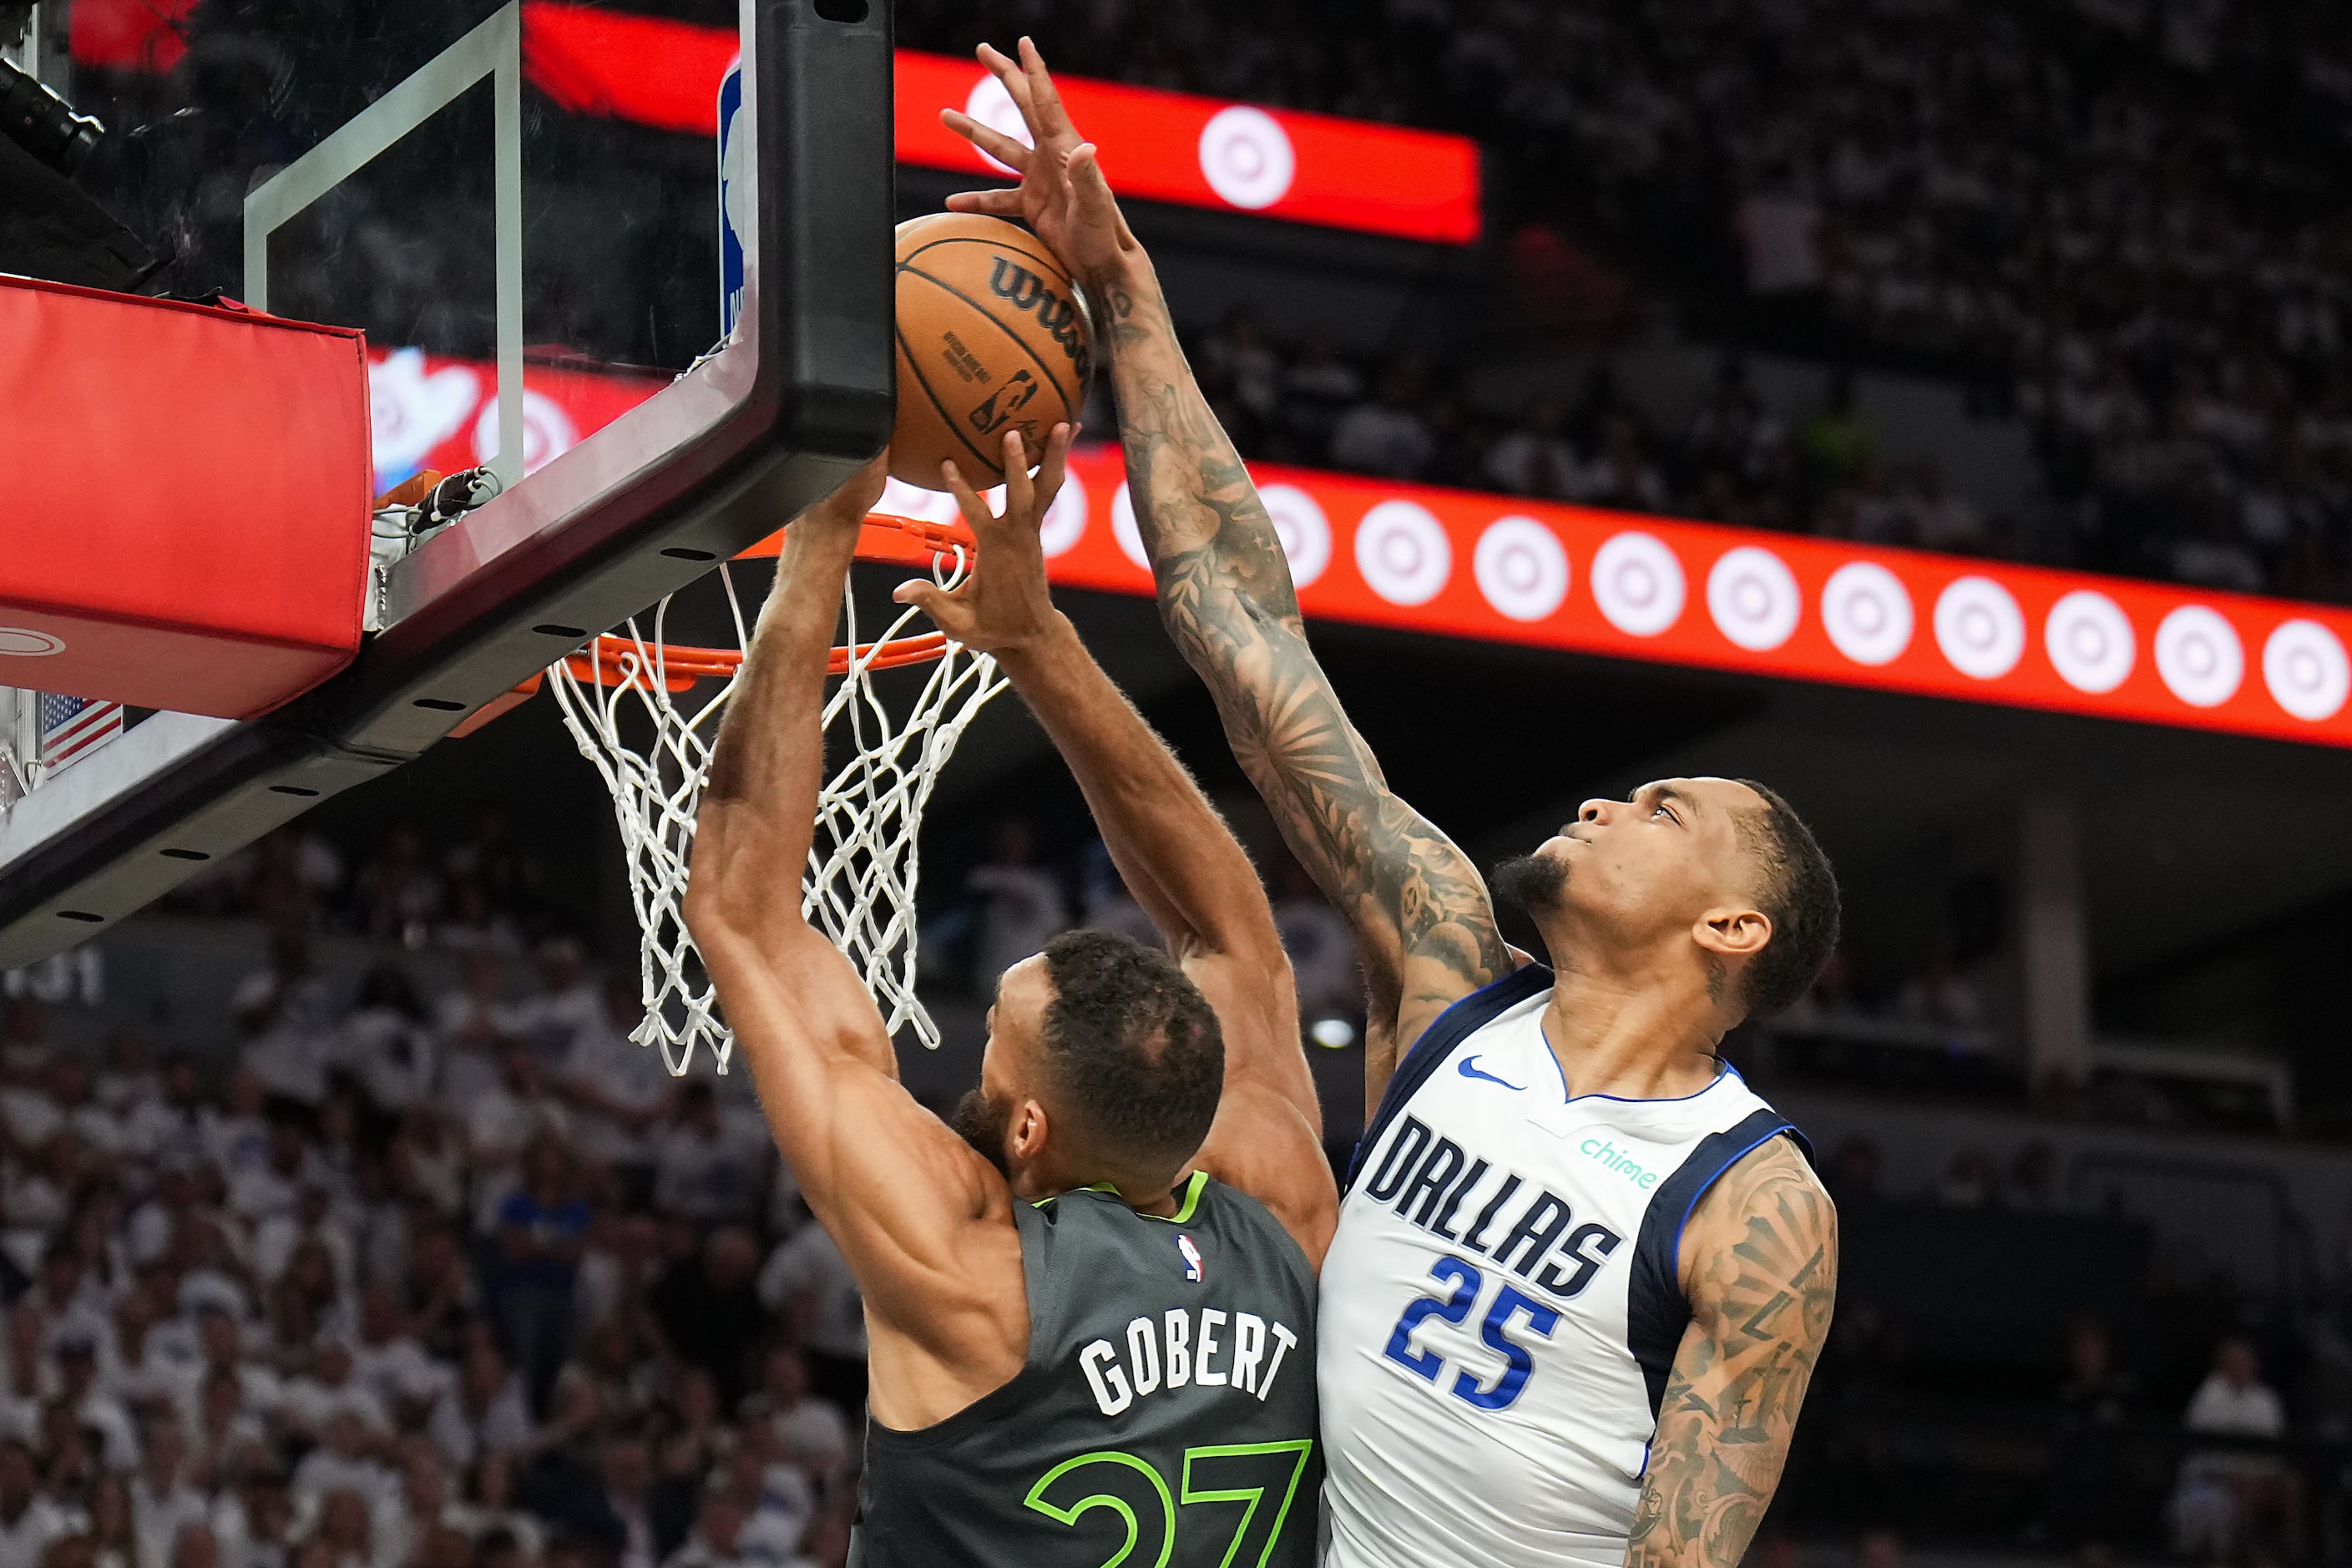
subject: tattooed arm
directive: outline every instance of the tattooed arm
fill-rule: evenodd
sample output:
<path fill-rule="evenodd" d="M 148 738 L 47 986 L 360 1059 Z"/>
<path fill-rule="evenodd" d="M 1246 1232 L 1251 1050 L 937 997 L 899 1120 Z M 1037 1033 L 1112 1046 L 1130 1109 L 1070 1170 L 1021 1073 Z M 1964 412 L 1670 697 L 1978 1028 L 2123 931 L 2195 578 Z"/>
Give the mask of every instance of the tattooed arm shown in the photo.
<path fill-rule="evenodd" d="M 1740 1561 L 1778 1485 L 1803 1398 L 1830 1324 L 1837 1283 L 1838 1243 L 1835 1209 L 1807 1163 L 1787 1139 L 1775 1139 L 1741 1159 L 1704 1197 L 1684 1230 L 1680 1278 L 1692 1314 L 1664 1391 L 1626 1560 L 1629 1568 L 1730 1568 Z"/>
<path fill-rule="evenodd" d="M 1213 691 L 1234 753 L 1268 805 L 1289 847 L 1355 930 L 1370 992 L 1367 1100 L 1377 1102 L 1400 1055 L 1450 1002 L 1511 971 L 1517 962 L 1498 935 L 1484 879 L 1453 842 L 1390 790 L 1376 759 L 1347 717 L 1307 644 L 1286 562 L 1274 526 L 1237 453 L 1207 405 L 1181 353 L 1152 266 L 1121 217 L 1088 145 L 1079 140 L 1033 46 L 1024 39 L 1019 64 L 985 47 L 980 53 L 1025 114 L 1035 151 L 952 110 L 945 122 L 1024 175 L 1019 189 L 951 196 L 950 206 L 1024 219 L 1072 268 L 1090 294 L 1120 410 L 1129 480 L 1138 527 L 1153 562 L 1162 616 L 1184 657 Z"/>

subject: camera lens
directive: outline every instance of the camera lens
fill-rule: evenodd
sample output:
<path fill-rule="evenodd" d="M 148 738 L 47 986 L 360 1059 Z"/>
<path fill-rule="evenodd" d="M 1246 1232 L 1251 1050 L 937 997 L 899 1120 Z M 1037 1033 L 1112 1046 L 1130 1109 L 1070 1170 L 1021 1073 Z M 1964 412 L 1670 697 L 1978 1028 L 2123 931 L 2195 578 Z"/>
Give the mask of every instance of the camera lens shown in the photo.
<path fill-rule="evenodd" d="M 32 155 L 56 170 L 70 175 L 80 168 L 106 132 L 102 123 L 93 117 L 79 114 L 38 81 L 5 60 L 0 60 L 0 131 Z"/>

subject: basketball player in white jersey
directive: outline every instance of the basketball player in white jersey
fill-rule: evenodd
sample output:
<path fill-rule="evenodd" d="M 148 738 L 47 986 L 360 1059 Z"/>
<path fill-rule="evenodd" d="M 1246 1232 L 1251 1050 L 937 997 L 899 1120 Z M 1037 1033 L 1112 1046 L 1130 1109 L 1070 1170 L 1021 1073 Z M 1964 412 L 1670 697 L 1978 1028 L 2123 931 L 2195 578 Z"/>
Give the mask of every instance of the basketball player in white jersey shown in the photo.
<path fill-rule="evenodd" d="M 1034 150 L 951 110 L 946 123 L 1024 175 L 1019 188 L 950 198 L 951 206 L 1026 220 L 1088 289 L 1118 399 L 1135 518 L 1154 563 L 1164 621 L 1218 701 L 1231 742 L 1297 856 L 1356 929 L 1372 995 L 1366 1088 L 1373 1112 L 1322 1276 L 1319 1359 L 1333 1563 L 1340 1568 L 1737 1563 L 1775 1489 L 1834 1300 L 1836 1217 L 1795 1131 L 1718 1058 L 1724 1034 L 1801 995 L 1835 942 L 1839 897 L 1827 858 L 1787 803 L 1763 786 L 1718 779 L 1663 780 L 1622 801 L 1593 801 L 1533 853 L 1497 868 L 1497 889 L 1531 914 L 1559 971 L 1527 962 L 1500 938 L 1486 885 L 1453 842 L 1391 793 L 1309 651 L 1283 550 L 1264 505 L 1183 361 L 1158 280 L 1026 39 L 1018 62 L 981 51 L 1026 117 Z M 1487 695 L 1498 722 L 1573 722 L 1534 692 Z"/>

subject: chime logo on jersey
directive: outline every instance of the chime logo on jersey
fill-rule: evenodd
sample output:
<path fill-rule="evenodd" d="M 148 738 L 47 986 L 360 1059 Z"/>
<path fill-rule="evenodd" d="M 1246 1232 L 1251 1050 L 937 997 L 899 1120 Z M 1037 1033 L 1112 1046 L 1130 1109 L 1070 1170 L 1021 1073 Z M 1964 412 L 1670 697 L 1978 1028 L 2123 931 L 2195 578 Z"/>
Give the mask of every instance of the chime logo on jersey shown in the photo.
<path fill-rule="evenodd" d="M 1176 1239 L 1178 1248 L 1184 1261 L 1185 1279 L 1190 1282 L 1200 1283 L 1205 1279 L 1204 1259 L 1189 1234 L 1179 1234 Z"/>

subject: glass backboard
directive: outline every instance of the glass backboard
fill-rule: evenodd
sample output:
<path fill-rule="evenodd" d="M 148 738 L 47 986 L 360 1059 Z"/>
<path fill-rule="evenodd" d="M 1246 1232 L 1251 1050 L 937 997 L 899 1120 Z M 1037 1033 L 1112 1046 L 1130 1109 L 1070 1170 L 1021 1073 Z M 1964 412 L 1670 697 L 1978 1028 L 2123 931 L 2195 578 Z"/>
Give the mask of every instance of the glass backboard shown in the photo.
<path fill-rule="evenodd" d="M 892 79 L 888 5 L 860 0 L 742 0 L 740 100 L 728 161 L 741 233 L 738 321 L 721 341 L 719 150 L 709 142 L 566 116 L 524 83 L 529 5 L 430 5 L 394 8 L 389 39 L 341 37 L 301 5 L 249 0 L 205 9 L 171 68 L 76 85 L 114 98 L 115 151 L 91 178 L 125 218 L 173 250 L 159 288 L 242 296 L 280 313 L 362 327 L 370 334 L 378 482 L 394 483 L 425 467 L 484 461 L 500 473 L 503 493 L 388 566 L 374 589 L 376 631 L 350 668 L 286 708 L 251 724 L 158 713 L 0 815 L 0 968 L 68 948 L 324 798 L 420 755 L 478 710 L 587 639 L 746 549 L 881 448 L 891 423 Z M 569 375 L 637 377 L 658 391 L 617 402 L 607 423 L 541 391 Z M 661 165 L 657 181 L 602 178 L 619 157 Z"/>

